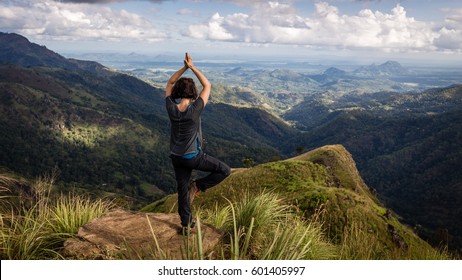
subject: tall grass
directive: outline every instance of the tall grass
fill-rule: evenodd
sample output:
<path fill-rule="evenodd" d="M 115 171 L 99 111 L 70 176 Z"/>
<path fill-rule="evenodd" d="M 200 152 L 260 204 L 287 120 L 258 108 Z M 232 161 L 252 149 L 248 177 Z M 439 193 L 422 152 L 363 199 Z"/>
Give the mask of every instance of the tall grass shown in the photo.
<path fill-rule="evenodd" d="M 238 224 L 238 220 L 236 217 L 236 213 L 235 208 L 231 202 L 226 199 L 230 204 L 230 208 L 232 213 L 233 229 L 233 233 L 230 237 L 229 250 L 230 255 L 230 259 L 235 260 L 243 259 L 247 259 L 248 251 L 249 251 L 250 239 L 252 235 L 252 231 L 254 226 L 254 221 L 255 221 L 254 217 L 250 217 L 250 223 L 243 226 Z M 247 227 L 247 233 L 245 230 Z M 223 249 L 222 252 L 226 252 Z M 240 240 L 244 240 L 243 242 Z M 225 256 L 223 253 L 223 257 Z"/>
<path fill-rule="evenodd" d="M 424 246 L 417 244 L 408 244 L 410 249 L 401 249 L 393 245 L 387 246 L 381 241 L 379 236 L 375 233 L 368 232 L 367 226 L 357 221 L 353 221 L 347 226 L 345 226 L 342 242 L 340 246 L 340 252 L 338 258 L 342 260 L 376 260 L 380 259 L 393 260 L 407 259 L 428 260 L 449 260 L 455 258 L 448 252 L 447 248 L 433 248 L 429 246 Z M 412 246 L 417 246 L 419 250 L 412 250 Z"/>
<path fill-rule="evenodd" d="M 223 259 L 328 259 L 336 257 L 336 247 L 325 241 L 321 225 L 315 220 L 305 221 L 276 193 L 264 191 L 256 195 L 244 194 L 238 201 L 232 202 L 227 200 L 229 205 L 219 210 L 217 206 L 212 210 L 203 210 L 199 212 L 207 222 L 213 224 L 218 221 L 217 227 L 225 231 L 228 237 L 221 249 Z"/>
<path fill-rule="evenodd" d="M 417 256 L 404 256 L 401 251 L 385 250 L 378 236 L 368 233 L 366 226 L 354 222 L 345 228 L 340 245 L 334 245 L 326 240 L 322 229 L 321 214 L 317 213 L 310 219 L 306 219 L 276 193 L 264 191 L 252 195 L 248 193 L 242 195 L 236 200 L 223 207 L 217 206 L 197 211 L 197 234 L 183 239 L 182 259 L 209 259 L 216 258 L 237 260 L 244 259 L 278 260 L 289 259 L 388 259 L 415 258 Z M 114 203 L 99 199 L 95 200 L 74 194 L 54 195 L 52 191 L 54 180 L 54 176 L 38 178 L 32 185 L 28 196 L 19 199 L 7 191 L 16 182 L 13 180 L 0 176 L 0 259 L 57 259 L 62 257 L 59 253 L 64 241 L 76 233 L 80 227 L 115 207 Z M 212 253 L 207 254 L 204 250 L 201 220 L 224 231 L 226 237 Z M 149 254 L 150 258 L 165 259 L 171 257 L 160 246 L 150 224 L 155 246 Z M 446 259 L 451 258 L 445 250 L 439 251 L 429 249 L 416 258 L 421 259 Z M 131 257 L 144 258 L 149 256 L 136 256 Z"/>
<path fill-rule="evenodd" d="M 207 207 L 206 209 L 200 208 L 196 210 L 196 215 L 200 217 L 206 221 L 207 223 L 211 224 L 218 229 L 222 230 L 226 230 L 229 226 L 232 220 L 231 213 L 231 209 L 229 205 L 224 207 L 219 207 L 217 203 L 216 203 L 214 207 L 209 209 Z"/>
<path fill-rule="evenodd" d="M 59 233 L 77 233 L 78 229 L 83 225 L 94 219 L 99 217 L 110 209 L 114 205 L 110 202 L 102 200 L 93 200 L 87 197 L 72 194 L 70 195 L 60 195 L 49 209 L 49 220 L 54 232 Z"/>
<path fill-rule="evenodd" d="M 100 216 L 114 206 L 112 202 L 97 200 L 93 201 L 88 198 L 72 194 L 55 196 L 52 191 L 55 180 L 55 175 L 39 177 L 31 186 L 29 197 L 18 198 L 11 195 L 0 196 L 1 209 L 0 218 L 1 225 L 0 234 L 0 258 L 5 259 L 52 259 L 61 258 L 59 252 L 63 244 L 64 240 L 77 233 L 78 229 L 92 219 Z M 14 185 L 14 181 L 1 180 L 2 187 L 7 190 Z"/>
<path fill-rule="evenodd" d="M 279 225 L 274 229 L 273 233 L 265 238 L 263 244 L 268 244 L 263 247 L 258 258 L 264 260 L 289 260 L 314 259 L 318 260 L 335 258 L 337 254 L 337 250 L 335 246 L 325 241 L 321 230 L 321 226 L 317 223 L 304 221 L 297 217 L 291 217 L 285 222 Z"/>
<path fill-rule="evenodd" d="M 237 228 L 243 227 L 247 229 L 250 225 L 253 218 L 254 220 L 254 229 L 257 230 L 274 225 L 284 220 L 290 213 L 290 206 L 284 203 L 282 199 L 275 193 L 263 191 L 262 193 L 256 195 L 252 195 L 245 193 L 239 201 L 234 206 L 236 209 L 236 224 Z"/>
<path fill-rule="evenodd" d="M 258 259 L 267 260 L 276 259 L 280 260 L 289 259 L 295 260 L 300 259 L 330 259 L 337 258 L 337 247 L 326 241 L 322 230 L 322 226 L 316 219 L 306 220 L 282 199 L 278 193 L 263 191 L 256 194 L 245 193 L 233 202 L 224 197 L 224 199 L 229 204 L 220 208 L 217 203 L 212 207 L 195 209 L 196 214 L 197 234 L 183 238 L 181 253 L 183 259 L 212 259 L 235 260 L 249 260 Z M 203 236 L 201 229 L 203 225 L 202 221 L 223 231 L 225 237 L 219 245 L 211 252 L 204 252 Z M 153 233 L 154 245 L 150 258 L 160 259 L 169 258 L 164 249 L 158 246 L 157 237 Z"/>
<path fill-rule="evenodd" d="M 344 227 L 343 238 L 341 246 L 339 258 L 345 260 L 361 260 L 384 259 L 391 259 L 387 255 L 390 253 L 384 252 L 383 247 L 380 243 L 379 237 L 373 234 L 368 234 L 365 226 L 357 222 L 353 222 L 349 225 Z"/>
<path fill-rule="evenodd" d="M 1 259 L 43 259 L 58 258 L 59 256 L 56 249 L 60 247 L 60 236 L 50 230 L 49 223 L 43 218 L 37 217 L 36 208 L 24 212 L 21 216 L 13 214 L 9 216 L 2 214 L 2 224 L 0 242 L 0 252 Z"/>

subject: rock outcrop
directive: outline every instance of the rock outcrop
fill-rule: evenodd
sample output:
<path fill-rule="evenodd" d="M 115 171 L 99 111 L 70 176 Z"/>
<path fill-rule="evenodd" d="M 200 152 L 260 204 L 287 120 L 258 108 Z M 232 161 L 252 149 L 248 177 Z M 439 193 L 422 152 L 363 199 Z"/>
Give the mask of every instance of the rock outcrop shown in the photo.
<path fill-rule="evenodd" d="M 174 214 L 130 212 L 125 210 L 113 210 L 105 215 L 88 223 L 79 229 L 77 236 L 66 241 L 64 245 L 63 254 L 66 258 L 83 259 L 111 259 L 115 258 L 136 259 L 185 259 L 193 251 L 196 255 L 198 250 L 191 250 L 198 242 L 198 234 L 193 234 L 188 237 L 177 234 L 181 224 L 178 215 Z M 202 247 L 205 257 L 213 253 L 213 249 L 222 241 L 223 233 L 209 225 L 201 224 Z M 198 256 L 189 256 L 196 258 Z"/>

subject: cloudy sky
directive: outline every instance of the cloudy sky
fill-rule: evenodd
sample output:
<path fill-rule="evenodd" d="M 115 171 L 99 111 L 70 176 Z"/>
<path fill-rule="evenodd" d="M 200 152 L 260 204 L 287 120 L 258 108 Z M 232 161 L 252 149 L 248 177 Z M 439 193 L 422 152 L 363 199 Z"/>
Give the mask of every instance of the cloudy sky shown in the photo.
<path fill-rule="evenodd" d="M 0 5 L 0 31 L 19 33 L 38 43 L 59 52 L 131 52 L 161 54 L 190 52 L 210 55 L 283 57 L 288 55 L 296 57 L 353 57 L 362 58 L 385 57 L 410 58 L 422 60 L 462 61 L 462 1 L 458 0 L 313 0 L 309 1 L 295 0 L 251 1 L 245 0 L 30 0 L 1 0 Z"/>

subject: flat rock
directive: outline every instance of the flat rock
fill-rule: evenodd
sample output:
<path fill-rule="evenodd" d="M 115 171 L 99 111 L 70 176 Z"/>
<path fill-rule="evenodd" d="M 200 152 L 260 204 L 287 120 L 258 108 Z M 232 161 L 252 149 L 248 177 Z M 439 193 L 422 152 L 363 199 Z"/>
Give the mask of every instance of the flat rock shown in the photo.
<path fill-rule="evenodd" d="M 66 258 L 81 259 L 199 259 L 198 251 L 198 237 L 202 236 L 202 249 L 204 258 L 213 258 L 214 250 L 221 241 L 223 236 L 222 232 L 212 226 L 201 224 L 201 234 L 192 234 L 188 237 L 178 234 L 180 227 L 180 220 L 178 214 L 149 213 L 131 212 L 119 209 L 110 212 L 88 223 L 80 228 L 76 236 L 66 241 L 64 245 L 63 254 Z"/>

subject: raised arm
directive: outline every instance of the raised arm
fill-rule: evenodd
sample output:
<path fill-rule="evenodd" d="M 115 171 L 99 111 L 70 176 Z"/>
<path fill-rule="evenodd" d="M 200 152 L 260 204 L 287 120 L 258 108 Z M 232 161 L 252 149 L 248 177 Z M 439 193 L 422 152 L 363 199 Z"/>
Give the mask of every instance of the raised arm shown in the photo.
<path fill-rule="evenodd" d="M 173 87 L 175 83 L 183 74 L 188 68 L 185 61 L 185 66 L 184 66 L 179 70 L 171 76 L 167 83 L 166 88 L 166 97 L 170 96 L 172 92 Z"/>
<path fill-rule="evenodd" d="M 200 96 L 204 103 L 204 107 L 207 103 L 210 95 L 211 89 L 211 84 L 207 78 L 193 65 L 192 57 L 187 53 L 186 54 L 186 58 L 184 62 L 187 67 L 192 70 L 192 71 L 198 79 L 200 82 L 203 88 L 200 94 Z"/>

